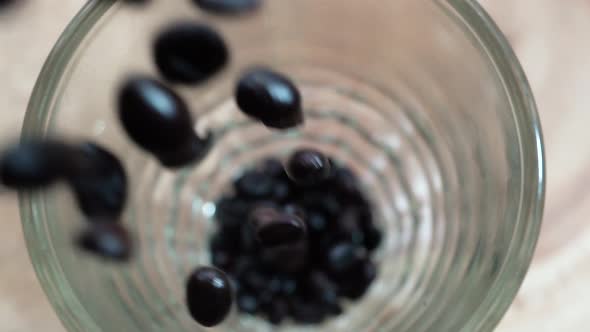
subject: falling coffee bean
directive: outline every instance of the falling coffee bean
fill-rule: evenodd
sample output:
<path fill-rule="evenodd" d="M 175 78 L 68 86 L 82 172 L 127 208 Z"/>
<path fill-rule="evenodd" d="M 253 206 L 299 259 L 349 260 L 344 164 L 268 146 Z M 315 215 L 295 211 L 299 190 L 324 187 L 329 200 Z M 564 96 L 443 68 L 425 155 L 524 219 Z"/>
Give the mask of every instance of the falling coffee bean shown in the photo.
<path fill-rule="evenodd" d="M 249 221 L 256 233 L 258 239 L 263 246 L 270 247 L 281 245 L 286 245 L 295 243 L 299 241 L 305 236 L 306 230 L 305 223 L 297 216 L 293 214 L 288 214 L 271 207 L 258 207 L 253 210 L 249 217 Z"/>
<path fill-rule="evenodd" d="M 0 183 L 7 187 L 15 189 L 38 189 L 50 185 L 67 174 L 68 170 L 66 161 L 72 151 L 71 146 L 62 142 L 51 140 L 36 140 L 22 143 L 11 147 L 2 153 L 0 157 Z"/>
<path fill-rule="evenodd" d="M 90 225 L 79 237 L 77 241 L 78 246 L 83 250 L 108 260 L 117 261 L 127 261 L 131 257 L 132 249 L 132 243 L 130 235 L 124 227 L 117 223 L 96 223 Z"/>
<path fill-rule="evenodd" d="M 233 302 L 232 289 L 227 275 L 222 271 L 212 267 L 199 267 L 189 276 L 186 287 L 186 298 L 188 309 L 192 317 L 200 324 L 206 327 L 212 327 L 221 323 L 229 313 Z"/>
<path fill-rule="evenodd" d="M 299 184 L 309 185 L 310 184 L 317 184 L 330 176 L 332 167 L 329 158 L 319 151 L 312 149 L 301 149 L 294 152 L 287 162 L 285 168 L 290 178 L 295 182 Z"/>
<path fill-rule="evenodd" d="M 164 78 L 173 83 L 194 84 L 202 83 L 220 71 L 229 60 L 229 52 L 222 37 L 212 28 L 206 25 L 187 22 L 181 22 L 169 27 L 159 34 L 154 45 L 154 56 L 156 64 Z"/>
<path fill-rule="evenodd" d="M 76 196 L 81 211 L 91 220 L 116 220 L 121 214 L 124 209 L 127 200 L 128 182 L 126 173 L 124 167 L 119 159 L 105 148 L 93 143 L 87 142 L 76 147 L 75 152 L 71 154 L 67 160 L 72 170 L 67 177 L 70 184 Z"/>
<path fill-rule="evenodd" d="M 213 137 L 209 135 L 202 139 L 198 137 L 193 128 L 193 121 L 187 106 L 180 96 L 161 83 L 148 77 L 136 76 L 126 81 L 119 94 L 118 105 L 118 114 L 123 126 L 130 137 L 139 146 L 153 154 L 167 167 L 180 167 L 202 159 L 207 153 L 211 146 Z"/>
<path fill-rule="evenodd" d="M 232 15 L 239 14 L 248 13 L 260 7 L 262 0 L 193 0 L 194 3 L 203 10 L 209 11 L 213 13 L 219 14 L 223 14 Z"/>
<path fill-rule="evenodd" d="M 295 85 L 290 79 L 283 75 L 268 69 L 259 67 L 249 70 L 242 75 L 238 82 L 236 89 L 236 101 L 241 110 L 246 114 L 260 121 L 269 128 L 284 129 L 291 128 L 302 124 L 304 120 L 303 116 L 300 93 Z"/>

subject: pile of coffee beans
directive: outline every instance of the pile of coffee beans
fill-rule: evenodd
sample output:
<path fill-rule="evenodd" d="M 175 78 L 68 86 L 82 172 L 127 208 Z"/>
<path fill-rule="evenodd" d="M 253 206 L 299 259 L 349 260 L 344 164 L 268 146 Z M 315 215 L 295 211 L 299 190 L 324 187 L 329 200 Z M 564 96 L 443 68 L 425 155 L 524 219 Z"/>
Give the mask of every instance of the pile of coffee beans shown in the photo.
<path fill-rule="evenodd" d="M 263 317 L 273 324 L 279 324 L 288 318 L 299 324 L 317 324 L 342 313 L 346 302 L 360 299 L 376 277 L 377 268 L 371 254 L 381 243 L 382 233 L 373 220 L 373 209 L 353 172 L 318 150 L 301 147 L 284 162 L 271 158 L 244 172 L 234 180 L 227 193 L 216 201 L 217 231 L 210 240 L 212 267 L 200 266 L 188 277 L 185 292 L 188 311 L 196 322 L 206 327 L 219 325 L 228 314 L 235 300 L 240 312 Z M 199 87 L 222 72 L 231 59 L 229 49 L 222 35 L 209 25 L 184 21 L 166 27 L 155 38 L 152 51 L 155 65 L 165 83 L 143 74 L 131 75 L 120 87 L 117 102 L 117 114 L 123 129 L 135 144 L 168 168 L 177 168 L 195 164 L 204 159 L 215 142 L 214 131 L 202 137 L 194 131 L 195 121 L 187 104 L 168 84 Z M 79 208 L 88 220 L 87 227 L 75 240 L 80 249 L 112 261 L 128 261 L 133 251 L 132 237 L 120 221 L 127 199 L 128 182 L 125 170 L 119 159 L 105 148 L 93 143 L 71 144 L 59 139 L 44 139 L 26 142 L 12 146 L 0 156 L 0 183 L 5 187 L 22 190 L 40 190 L 62 180 L 69 185 L 75 195 Z M 304 125 L 303 101 L 296 84 L 284 74 L 263 66 L 252 66 L 236 79 L 235 102 L 244 114 L 271 129 L 285 130 Z M 263 0 L 192 0 L 198 8 L 211 14 L 234 16 L 253 12 L 262 6 Z M 148 4 L 150 0 L 124 0 L 131 5 Z M 0 0 L 0 5 L 11 2 Z"/>
<path fill-rule="evenodd" d="M 295 152 L 286 163 L 289 170 L 297 169 L 294 179 L 280 161 L 272 158 L 245 172 L 234 180 L 232 190 L 217 201 L 215 217 L 218 223 L 218 230 L 210 240 L 212 264 L 228 274 L 235 289 L 238 307 L 241 312 L 261 315 L 276 325 L 288 318 L 303 324 L 321 323 L 326 318 L 343 313 L 343 299 L 356 300 L 362 296 L 376 276 L 377 268 L 370 255 L 381 243 L 381 232 L 374 222 L 371 204 L 363 193 L 355 175 L 346 167 L 335 165 L 318 151 L 310 149 L 302 149 Z"/>

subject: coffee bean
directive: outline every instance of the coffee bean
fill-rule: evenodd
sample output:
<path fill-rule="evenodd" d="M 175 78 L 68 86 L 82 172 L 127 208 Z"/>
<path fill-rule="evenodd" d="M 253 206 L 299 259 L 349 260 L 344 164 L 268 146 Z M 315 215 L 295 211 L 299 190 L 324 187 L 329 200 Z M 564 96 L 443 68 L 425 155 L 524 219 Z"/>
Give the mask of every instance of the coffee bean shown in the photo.
<path fill-rule="evenodd" d="M 315 184 L 327 179 L 330 175 L 332 166 L 330 161 L 322 152 L 312 149 L 299 149 L 288 160 L 285 168 L 290 178 L 298 184 L 308 185 Z"/>
<path fill-rule="evenodd" d="M 341 240 L 349 242 L 356 245 L 363 245 L 365 240 L 365 235 L 361 227 L 359 218 L 360 216 L 359 211 L 353 208 L 346 208 L 343 212 L 338 219 L 338 227 L 335 231 L 336 234 Z"/>
<path fill-rule="evenodd" d="M 248 13 L 257 9 L 261 4 L 262 0 L 193 0 L 193 2 L 203 10 L 205 10 L 217 14 L 233 15 L 238 14 Z"/>
<path fill-rule="evenodd" d="M 194 320 L 206 327 L 211 327 L 219 324 L 223 321 L 230 311 L 232 304 L 232 291 L 228 277 L 224 272 L 212 267 L 199 267 L 190 275 L 187 282 L 186 291 L 187 306 L 190 313 Z"/>
<path fill-rule="evenodd" d="M 371 224 L 367 225 L 363 227 L 364 231 L 364 245 L 367 250 L 372 251 L 378 248 L 381 243 L 383 238 L 383 234 L 381 230 L 371 223 Z"/>
<path fill-rule="evenodd" d="M 249 314 L 254 314 L 258 311 L 259 307 L 259 303 L 257 298 L 252 294 L 247 293 L 243 293 L 243 294 L 238 295 L 238 303 L 237 303 L 239 311 Z"/>
<path fill-rule="evenodd" d="M 295 273 L 304 269 L 308 263 L 308 249 L 305 241 L 301 241 L 292 245 L 285 245 L 269 248 L 263 248 L 261 254 L 262 263 L 269 269 L 286 273 Z"/>
<path fill-rule="evenodd" d="M 212 254 L 212 257 L 211 261 L 213 266 L 219 269 L 224 270 L 228 269 L 231 265 L 232 261 L 232 258 L 230 254 L 226 252 L 222 251 L 217 251 Z"/>
<path fill-rule="evenodd" d="M 193 128 L 193 121 L 187 106 L 179 95 L 161 83 L 148 77 L 138 76 L 131 78 L 125 82 L 119 94 L 118 103 L 118 114 L 124 128 L 131 139 L 143 149 L 155 155 L 165 167 L 180 167 L 204 158 L 212 144 L 213 138 L 211 134 L 202 139 L 197 136 Z"/>
<path fill-rule="evenodd" d="M 314 303 L 305 302 L 299 299 L 295 299 L 290 301 L 290 311 L 292 316 L 295 321 L 301 324 L 307 325 L 312 324 L 318 324 L 322 322 L 325 318 L 327 313 L 324 307 L 318 304 Z"/>
<path fill-rule="evenodd" d="M 273 302 L 271 306 L 269 306 L 268 315 L 269 322 L 274 325 L 278 325 L 288 316 L 289 312 L 289 305 L 287 301 L 283 298 L 276 298 Z"/>
<path fill-rule="evenodd" d="M 329 306 L 336 306 L 338 303 L 338 289 L 335 283 L 330 280 L 327 275 L 320 271 L 316 271 L 309 272 L 309 276 L 307 282 L 309 290 L 314 298 L 320 303 L 325 304 Z"/>
<path fill-rule="evenodd" d="M 102 221 L 105 220 L 114 220 L 118 219 L 124 209 L 127 199 L 128 184 L 127 177 L 124 167 L 119 159 L 112 153 L 105 148 L 90 142 L 86 142 L 76 147 L 76 153 L 71 155 L 68 161 L 72 170 L 67 177 L 70 184 L 75 194 L 78 204 L 82 212 L 92 220 Z"/>
<path fill-rule="evenodd" d="M 81 233 L 77 240 L 77 244 L 82 250 L 112 261 L 127 261 L 131 257 L 132 249 L 132 243 L 130 235 L 124 227 L 117 223 L 97 223 L 89 225 L 86 230 Z"/>
<path fill-rule="evenodd" d="M 244 197 L 249 198 L 261 199 L 264 198 L 269 198 L 273 195 L 274 191 L 274 187 L 275 183 L 272 177 L 271 177 L 266 174 L 259 171 L 249 171 L 240 176 L 234 183 L 236 191 Z"/>
<path fill-rule="evenodd" d="M 72 152 L 72 148 L 65 143 L 53 140 L 34 140 L 13 146 L 4 151 L 0 157 L 0 183 L 10 188 L 17 189 L 38 189 L 50 185 L 68 173 L 69 166 L 66 161 L 70 156 Z"/>
<path fill-rule="evenodd" d="M 251 69 L 244 73 L 239 80 L 236 89 L 236 101 L 241 110 L 246 114 L 260 121 L 269 128 L 284 129 L 294 127 L 303 123 L 303 115 L 301 103 L 301 96 L 298 90 L 292 81 L 285 76 L 269 69 L 259 67 Z"/>
<path fill-rule="evenodd" d="M 353 300 L 358 300 L 365 294 L 377 276 L 377 269 L 373 261 L 367 260 L 359 267 L 350 271 L 346 276 L 346 279 L 341 284 L 339 289 L 341 295 Z"/>
<path fill-rule="evenodd" d="M 269 282 L 268 278 L 259 271 L 255 270 L 251 270 L 246 272 L 242 278 L 244 285 L 255 291 L 259 293 L 267 288 Z"/>
<path fill-rule="evenodd" d="M 285 171 L 282 163 L 279 159 L 273 158 L 268 158 L 261 163 L 259 168 L 261 172 L 275 178 L 281 178 L 285 173 Z"/>
<path fill-rule="evenodd" d="M 154 56 L 157 67 L 164 78 L 173 83 L 190 84 L 199 84 L 209 79 L 220 71 L 229 62 L 229 52 L 224 40 L 217 31 L 207 25 L 188 22 L 181 22 L 167 28 L 159 34 L 154 43 Z"/>
<path fill-rule="evenodd" d="M 249 221 L 255 231 L 258 239 L 263 246 L 270 247 L 292 244 L 298 242 L 304 237 L 306 232 L 305 223 L 296 215 L 284 213 L 274 208 L 262 207 L 258 207 L 253 210 L 249 217 Z"/>
<path fill-rule="evenodd" d="M 350 243 L 343 242 L 335 245 L 328 251 L 325 264 L 328 271 L 330 271 L 332 275 L 341 277 L 355 268 L 364 263 L 367 258 L 367 253 L 365 249 Z"/>
<path fill-rule="evenodd" d="M 308 215 L 306 219 L 308 228 L 310 234 L 315 235 L 320 235 L 327 230 L 328 226 L 328 222 L 326 217 L 322 214 L 316 211 L 312 211 L 308 212 Z"/>
<path fill-rule="evenodd" d="M 217 202 L 216 203 L 215 217 L 223 229 L 229 232 L 236 231 L 244 224 L 247 219 L 251 206 L 248 202 L 236 197 L 224 197 Z"/>

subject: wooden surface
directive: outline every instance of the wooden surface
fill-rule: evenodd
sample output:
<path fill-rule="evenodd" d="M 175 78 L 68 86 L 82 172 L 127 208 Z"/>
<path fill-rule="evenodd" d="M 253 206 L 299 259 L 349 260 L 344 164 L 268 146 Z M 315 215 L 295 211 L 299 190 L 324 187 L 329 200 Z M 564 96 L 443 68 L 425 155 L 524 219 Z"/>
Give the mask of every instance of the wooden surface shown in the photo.
<path fill-rule="evenodd" d="M 537 99 L 544 127 L 548 160 L 548 187 L 544 227 L 534 263 L 514 304 L 498 328 L 498 332 L 579 332 L 588 330 L 590 323 L 590 189 L 590 128 L 590 37 L 590 2 L 586 0 L 483 0 L 482 2 L 511 40 L 527 72 Z M 61 31 L 82 4 L 84 0 L 20 0 L 25 4 L 13 11 L 0 15 L 0 139 L 16 135 L 21 125 L 26 103 L 43 60 Z M 0 236 L 0 330 L 4 332 L 64 332 L 39 286 L 29 261 L 22 235 L 15 198 L 0 194 L 0 205 L 2 229 Z"/>

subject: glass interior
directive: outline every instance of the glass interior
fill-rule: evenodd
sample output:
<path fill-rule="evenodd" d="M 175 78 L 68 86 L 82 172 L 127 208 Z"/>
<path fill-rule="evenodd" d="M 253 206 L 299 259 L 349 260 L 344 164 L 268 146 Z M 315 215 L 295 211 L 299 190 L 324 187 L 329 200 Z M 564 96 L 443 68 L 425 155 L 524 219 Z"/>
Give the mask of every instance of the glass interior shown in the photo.
<path fill-rule="evenodd" d="M 212 331 L 469 331 L 490 332 L 505 312 L 524 276 L 538 235 L 543 197 L 543 160 L 540 130 L 529 88 L 507 44 L 474 1 L 293 0 L 289 1 L 267 1 L 257 14 L 230 18 L 206 15 L 188 1 L 154 1 L 146 10 L 124 6 L 116 1 L 90 1 L 62 37 L 41 74 L 27 114 L 23 136 L 57 134 L 75 139 L 91 138 L 111 148 L 124 162 L 131 177 L 132 195 L 124 219 L 139 242 L 138 256 L 127 266 L 110 265 L 78 254 L 72 244 L 73 236 L 84 224 L 69 191 L 59 187 L 47 193 L 21 195 L 23 222 L 34 265 L 52 302 L 69 331 L 205 331 L 190 318 L 184 306 L 184 281 L 194 267 L 210 263 L 207 247 L 208 236 L 215 230 L 215 200 L 240 171 L 266 156 L 283 156 L 301 144 L 324 150 L 357 172 L 375 204 L 379 222 L 388 234 L 378 253 L 379 277 L 362 301 L 350 305 L 344 314 L 319 326 L 302 327 L 290 324 L 274 327 L 257 318 L 236 314 Z M 157 75 L 150 52 L 154 33 L 178 19 L 209 23 L 221 32 L 231 49 L 231 65 L 202 87 L 175 87 L 190 104 L 198 131 L 213 130 L 218 138 L 209 156 L 200 164 L 171 173 L 130 143 L 116 119 L 114 101 L 118 86 L 130 72 Z M 234 82 L 242 70 L 257 64 L 265 64 L 292 77 L 302 91 L 307 125 L 287 132 L 271 131 L 244 117 L 237 109 L 233 99 Z"/>

